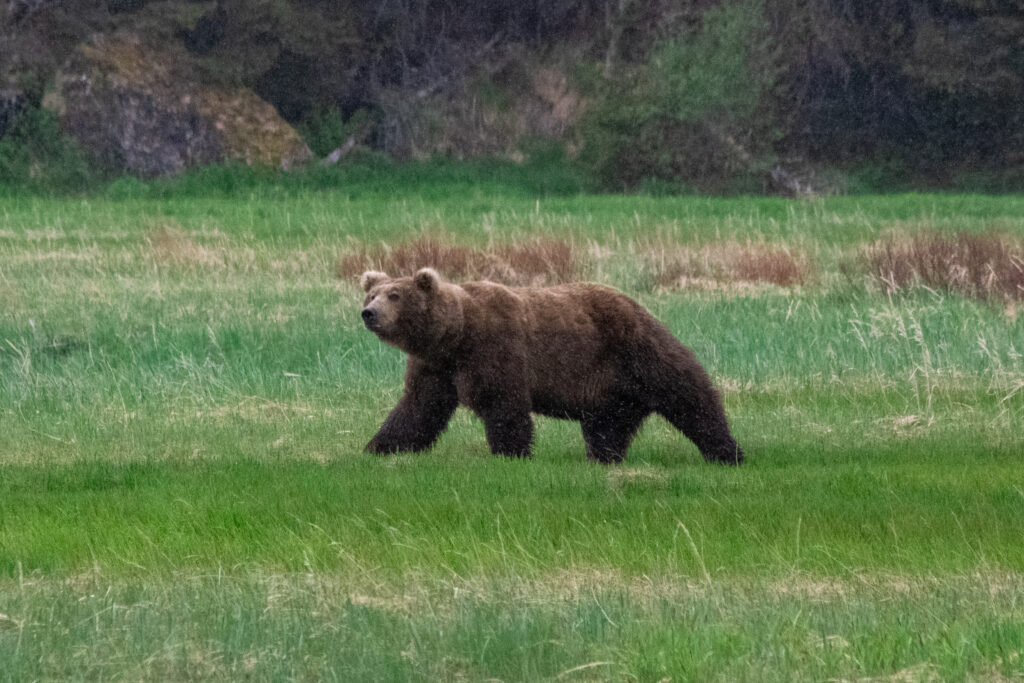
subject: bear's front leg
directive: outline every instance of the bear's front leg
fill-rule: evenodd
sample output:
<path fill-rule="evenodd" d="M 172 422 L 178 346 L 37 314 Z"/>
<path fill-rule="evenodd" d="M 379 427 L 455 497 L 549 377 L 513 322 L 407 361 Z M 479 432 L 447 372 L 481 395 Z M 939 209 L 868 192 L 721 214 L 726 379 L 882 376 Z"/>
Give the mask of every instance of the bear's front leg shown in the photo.
<path fill-rule="evenodd" d="M 487 440 L 492 454 L 513 457 L 531 457 L 531 447 L 533 431 L 533 423 L 529 410 L 524 411 L 521 407 L 509 406 L 495 406 L 493 410 L 478 413 L 483 421 Z"/>
<path fill-rule="evenodd" d="M 531 402 L 525 360 L 513 349 L 491 348 L 488 353 L 471 359 L 466 363 L 464 371 L 457 375 L 456 384 L 461 402 L 470 408 L 483 421 L 487 440 L 492 454 L 513 457 L 530 457 L 533 432 L 533 424 L 531 416 Z"/>
<path fill-rule="evenodd" d="M 375 454 L 384 454 L 406 451 L 421 451 L 430 448 L 446 427 L 458 404 L 457 393 L 450 373 L 429 367 L 415 357 L 410 356 L 407 365 L 404 395 L 388 416 L 378 432 L 366 446 L 366 451 Z"/>

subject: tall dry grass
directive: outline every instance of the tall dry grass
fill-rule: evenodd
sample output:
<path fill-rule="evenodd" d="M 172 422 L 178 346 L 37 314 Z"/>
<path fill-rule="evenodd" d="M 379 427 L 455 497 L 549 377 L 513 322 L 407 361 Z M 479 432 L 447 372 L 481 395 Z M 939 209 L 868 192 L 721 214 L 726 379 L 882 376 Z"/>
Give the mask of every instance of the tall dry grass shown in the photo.
<path fill-rule="evenodd" d="M 658 290 L 734 287 L 741 288 L 745 285 L 762 284 L 790 287 L 807 283 L 815 274 L 814 266 L 808 257 L 784 246 L 726 241 L 696 247 L 660 242 L 645 243 L 640 248 L 642 262 L 650 277 L 654 288 Z"/>
<path fill-rule="evenodd" d="M 553 238 L 537 238 L 517 244 L 501 243 L 482 248 L 459 245 L 436 237 L 424 237 L 391 245 L 362 246 L 342 254 L 336 264 L 336 274 L 341 279 L 353 279 L 367 269 L 381 270 L 392 276 L 407 276 L 424 267 L 432 267 L 451 280 L 477 280 L 484 279 L 511 285 L 548 285 L 572 281 L 580 277 L 580 263 L 571 243 Z"/>
<path fill-rule="evenodd" d="M 944 233 L 937 231 L 920 231 L 909 235 L 892 235 L 871 244 L 862 251 L 861 261 L 873 275 L 891 292 L 919 284 L 938 290 L 955 292 L 976 298 L 1024 299 L 1024 247 L 1018 239 L 997 231 Z"/>

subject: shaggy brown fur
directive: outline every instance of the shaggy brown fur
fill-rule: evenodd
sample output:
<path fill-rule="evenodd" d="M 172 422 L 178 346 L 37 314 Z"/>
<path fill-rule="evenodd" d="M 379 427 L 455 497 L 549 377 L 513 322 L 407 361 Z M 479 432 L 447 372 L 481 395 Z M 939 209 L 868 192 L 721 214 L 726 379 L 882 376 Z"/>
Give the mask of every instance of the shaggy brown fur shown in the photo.
<path fill-rule="evenodd" d="M 393 278 L 376 271 L 365 272 L 360 281 L 367 294 L 362 315 L 365 325 L 385 342 L 409 353 L 404 395 L 366 448 L 373 453 L 422 450 L 430 447 L 444 429 L 458 404 L 472 409 L 482 420 L 492 453 L 529 457 L 533 431 L 531 412 L 580 422 L 589 458 L 604 463 L 621 462 L 636 431 L 652 412 L 661 414 L 693 441 L 707 460 L 731 464 L 742 463 L 743 453 L 731 436 L 720 397 L 693 353 L 635 301 L 604 286 L 577 283 L 545 288 L 512 288 L 486 281 L 458 285 L 442 281 L 436 272 L 426 267 L 411 277 Z"/>

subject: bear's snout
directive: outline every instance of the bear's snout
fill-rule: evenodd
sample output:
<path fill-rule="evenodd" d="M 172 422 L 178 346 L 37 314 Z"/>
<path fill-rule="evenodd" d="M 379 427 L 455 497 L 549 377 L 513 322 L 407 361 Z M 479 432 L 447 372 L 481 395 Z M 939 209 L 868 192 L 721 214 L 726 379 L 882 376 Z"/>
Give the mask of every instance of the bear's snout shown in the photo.
<path fill-rule="evenodd" d="M 377 312 L 369 308 L 364 308 L 361 313 L 362 319 L 366 327 L 371 328 L 377 323 L 378 317 Z"/>

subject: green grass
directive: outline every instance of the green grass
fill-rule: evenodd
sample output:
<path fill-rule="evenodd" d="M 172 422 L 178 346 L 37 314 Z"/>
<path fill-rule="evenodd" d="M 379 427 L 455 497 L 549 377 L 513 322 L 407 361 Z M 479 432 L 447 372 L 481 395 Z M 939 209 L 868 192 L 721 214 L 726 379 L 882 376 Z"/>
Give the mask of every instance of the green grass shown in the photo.
<path fill-rule="evenodd" d="M 10 197 L 0 209 L 0 679 L 335 679 L 672 680 L 987 679 L 1024 676 L 1024 318 L 1013 301 L 979 301 L 921 288 L 888 296 L 864 274 L 840 275 L 863 244 L 890 230 L 1000 230 L 1024 239 L 1024 201 L 1019 197 L 913 196 L 785 200 L 533 195 L 513 183 L 481 181 L 479 168 L 459 182 L 407 179 L 404 192 L 372 178 L 354 189 L 240 188 L 210 199 L 190 186 L 122 188 L 119 195 L 73 199 Z M 589 258 L 583 273 L 634 294 L 696 351 L 720 386 L 748 464 L 738 470 L 708 466 L 682 436 L 656 418 L 646 425 L 620 468 L 588 464 L 577 425 L 539 418 L 533 461 L 507 461 L 489 456 L 480 422 L 461 410 L 432 453 L 377 459 L 360 452 L 400 393 L 403 357 L 360 328 L 358 288 L 332 278 L 337 256 L 358 243 L 399 241 L 427 233 L 479 246 L 540 234 L 570 241 Z M 787 245 L 814 260 L 818 274 L 802 287 L 659 292 L 637 267 L 645 244 L 711 244 L 720 239 Z"/>

